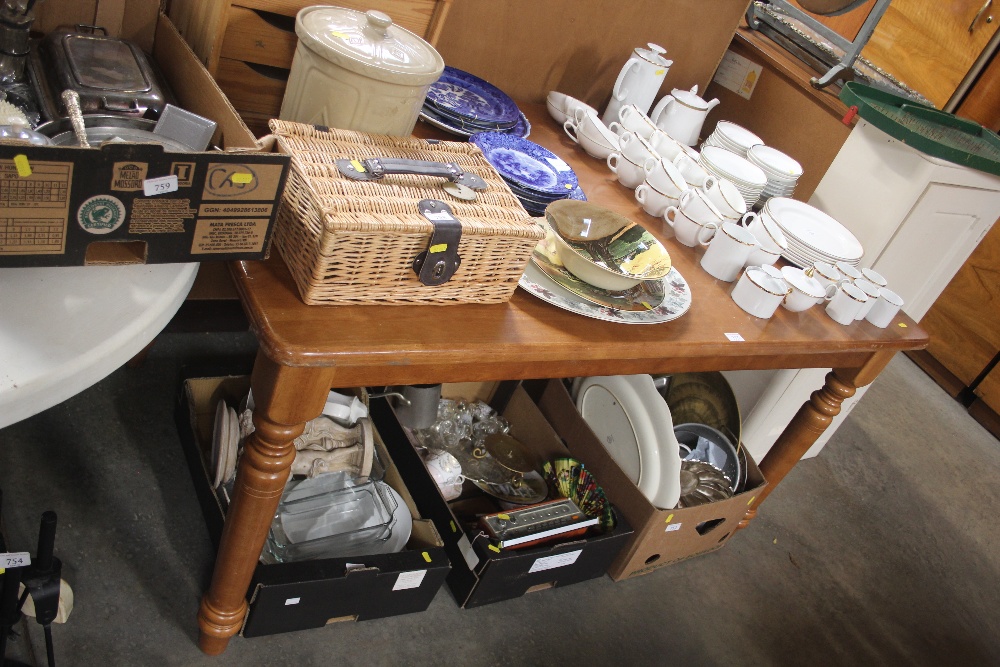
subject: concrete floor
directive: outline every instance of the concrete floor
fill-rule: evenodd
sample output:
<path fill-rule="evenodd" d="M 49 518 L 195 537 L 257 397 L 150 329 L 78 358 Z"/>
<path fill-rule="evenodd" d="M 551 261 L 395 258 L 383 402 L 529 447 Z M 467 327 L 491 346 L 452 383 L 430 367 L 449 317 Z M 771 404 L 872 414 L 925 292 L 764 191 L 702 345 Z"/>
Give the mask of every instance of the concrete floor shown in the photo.
<path fill-rule="evenodd" d="M 212 659 L 198 652 L 195 614 L 210 573 L 212 549 L 178 442 L 172 412 L 180 363 L 193 358 L 216 358 L 250 352 L 255 344 L 249 335 L 172 334 L 160 337 L 143 368 L 123 369 L 73 399 L 0 432 L 0 487 L 4 491 L 6 534 L 11 550 L 34 550 L 39 516 L 49 508 L 60 515 L 56 549 L 77 602 L 69 623 L 53 627 L 57 663 L 63 665 L 557 665 L 651 665 L 1000 664 L 1000 534 L 995 527 L 1000 508 L 1000 444 L 907 359 L 897 356 L 819 457 L 800 464 L 763 507 L 758 519 L 723 549 L 619 584 L 605 578 L 472 610 L 460 610 L 445 587 L 424 613 L 255 639 L 234 638 L 226 654 Z M 40 627 L 31 623 L 8 657 L 45 664 Z"/>

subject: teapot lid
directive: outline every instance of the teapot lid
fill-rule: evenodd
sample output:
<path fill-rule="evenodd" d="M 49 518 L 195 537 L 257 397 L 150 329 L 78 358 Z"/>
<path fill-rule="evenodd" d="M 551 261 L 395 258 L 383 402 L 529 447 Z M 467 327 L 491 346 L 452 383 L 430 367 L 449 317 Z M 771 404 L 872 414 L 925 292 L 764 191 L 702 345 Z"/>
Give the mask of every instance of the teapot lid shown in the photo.
<path fill-rule="evenodd" d="M 708 110 L 710 107 L 708 102 L 707 102 L 697 94 L 698 90 L 698 86 L 694 85 L 690 91 L 679 89 L 673 89 L 671 95 L 680 103 L 698 110 Z"/>
<path fill-rule="evenodd" d="M 647 50 L 640 47 L 634 48 L 634 53 L 641 58 L 651 63 L 665 67 L 670 67 L 674 62 L 663 57 L 667 50 L 655 43 L 647 43 Z"/>
<path fill-rule="evenodd" d="M 423 85 L 432 83 L 438 79 L 444 68 L 444 61 L 434 47 L 417 35 L 395 24 L 389 16 L 375 9 L 363 12 L 346 8 L 329 6 L 311 6 L 300 10 L 296 18 L 296 33 L 300 41 L 309 49 L 338 66 L 374 79 L 406 85 Z"/>

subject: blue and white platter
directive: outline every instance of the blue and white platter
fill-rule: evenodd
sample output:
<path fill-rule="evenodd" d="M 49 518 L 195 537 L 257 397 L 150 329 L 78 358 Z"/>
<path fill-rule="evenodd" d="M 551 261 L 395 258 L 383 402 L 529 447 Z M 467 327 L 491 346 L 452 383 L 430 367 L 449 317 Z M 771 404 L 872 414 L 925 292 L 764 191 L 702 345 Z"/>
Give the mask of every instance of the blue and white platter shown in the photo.
<path fill-rule="evenodd" d="M 446 65 L 439 80 L 431 85 L 427 93 L 426 104 L 445 112 L 449 116 L 471 120 L 481 124 L 494 124 L 498 129 L 511 127 L 518 121 L 520 113 L 516 104 L 507 94 L 486 81 L 467 72 Z"/>
<path fill-rule="evenodd" d="M 432 107 L 425 104 L 418 115 L 421 120 L 433 126 L 455 135 L 468 138 L 475 134 L 484 131 L 479 128 L 471 128 L 468 124 L 464 125 L 444 116 Z M 519 112 L 519 119 L 512 128 L 499 131 L 504 133 L 525 138 L 530 134 L 531 126 L 524 114 Z"/>
<path fill-rule="evenodd" d="M 513 184 L 524 190 L 542 195 L 560 195 L 564 199 L 579 186 L 577 175 L 567 163 L 547 149 L 529 140 L 499 132 L 486 132 L 473 135 L 469 140 L 482 150 L 487 160 L 507 182 Z"/>

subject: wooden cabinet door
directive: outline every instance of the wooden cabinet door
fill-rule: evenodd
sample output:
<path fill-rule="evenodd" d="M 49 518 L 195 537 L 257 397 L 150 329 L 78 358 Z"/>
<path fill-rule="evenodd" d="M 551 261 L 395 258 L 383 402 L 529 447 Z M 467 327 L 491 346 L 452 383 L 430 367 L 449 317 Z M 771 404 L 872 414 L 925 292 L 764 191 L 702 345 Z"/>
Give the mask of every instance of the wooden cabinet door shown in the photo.
<path fill-rule="evenodd" d="M 995 224 L 920 322 L 931 336 L 928 352 L 967 386 L 977 378 L 1000 350 L 1000 226 Z M 1000 386 L 1000 377 L 994 380 Z M 992 375 L 998 375 L 995 368 Z"/>
<path fill-rule="evenodd" d="M 991 4 L 978 18 L 973 26 L 973 21 L 988 0 L 893 0 L 862 53 L 867 58 L 924 95 L 940 108 L 945 105 L 1000 25 L 1000 21 L 991 18 L 1000 7 Z"/>
<path fill-rule="evenodd" d="M 975 390 L 975 394 L 989 407 L 995 412 L 1000 414 L 1000 366 L 996 366 L 992 370 L 983 380 Z"/>
<path fill-rule="evenodd" d="M 993 0 L 986 6 L 987 0 L 893 0 L 862 53 L 864 57 L 922 94 L 940 108 L 946 104 L 1000 25 L 1000 0 Z M 874 4 L 872 0 L 857 9 L 839 16 L 812 16 L 849 40 L 853 40 Z"/>

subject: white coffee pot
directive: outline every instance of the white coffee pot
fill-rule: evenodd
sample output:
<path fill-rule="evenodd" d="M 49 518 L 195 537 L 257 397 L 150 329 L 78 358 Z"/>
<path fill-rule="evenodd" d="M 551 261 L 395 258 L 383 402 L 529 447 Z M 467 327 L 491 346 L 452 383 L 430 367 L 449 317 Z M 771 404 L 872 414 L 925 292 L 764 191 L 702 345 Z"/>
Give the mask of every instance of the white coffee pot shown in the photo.
<path fill-rule="evenodd" d="M 673 62 L 664 58 L 665 49 L 655 44 L 649 43 L 646 48 L 636 47 L 619 74 L 613 88 L 610 102 L 601 118 L 607 124 L 618 120 L 619 109 L 633 103 L 644 114 L 648 112 L 657 95 L 666 74 Z"/>
<path fill-rule="evenodd" d="M 669 94 L 664 96 L 657 104 L 650 115 L 651 119 L 658 127 L 677 141 L 689 146 L 694 146 L 698 141 L 703 124 L 710 110 L 719 104 L 718 98 L 708 102 L 698 95 L 698 86 L 694 85 L 689 91 L 675 89 Z"/>

